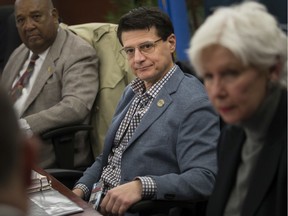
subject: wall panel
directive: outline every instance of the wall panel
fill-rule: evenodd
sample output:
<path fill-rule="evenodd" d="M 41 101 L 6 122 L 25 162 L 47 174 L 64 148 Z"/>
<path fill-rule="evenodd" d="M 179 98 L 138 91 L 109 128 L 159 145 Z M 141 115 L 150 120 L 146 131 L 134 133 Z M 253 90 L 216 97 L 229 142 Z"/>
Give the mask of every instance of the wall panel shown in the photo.
<path fill-rule="evenodd" d="M 64 22 L 70 25 L 75 24 L 77 24 L 89 22 L 107 22 L 106 17 L 107 13 L 112 10 L 116 10 L 115 9 L 111 4 L 109 0 L 57 0 L 53 0 L 55 7 L 59 10 L 59 14 L 63 21 Z M 0 0 L 0 6 L 4 5 L 13 4 L 14 4 L 15 0 Z"/>

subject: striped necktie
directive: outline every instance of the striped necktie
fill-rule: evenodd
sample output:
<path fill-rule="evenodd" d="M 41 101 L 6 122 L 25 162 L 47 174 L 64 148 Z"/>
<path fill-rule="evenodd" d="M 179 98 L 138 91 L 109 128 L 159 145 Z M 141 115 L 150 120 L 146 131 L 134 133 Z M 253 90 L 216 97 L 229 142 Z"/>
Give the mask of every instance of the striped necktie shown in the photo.
<path fill-rule="evenodd" d="M 39 57 L 37 54 L 33 53 L 31 57 L 30 61 L 26 70 L 17 82 L 13 87 L 10 92 L 10 95 L 12 99 L 13 103 L 21 96 L 24 88 L 28 86 L 29 82 L 29 80 L 34 70 L 35 63 L 36 61 Z"/>

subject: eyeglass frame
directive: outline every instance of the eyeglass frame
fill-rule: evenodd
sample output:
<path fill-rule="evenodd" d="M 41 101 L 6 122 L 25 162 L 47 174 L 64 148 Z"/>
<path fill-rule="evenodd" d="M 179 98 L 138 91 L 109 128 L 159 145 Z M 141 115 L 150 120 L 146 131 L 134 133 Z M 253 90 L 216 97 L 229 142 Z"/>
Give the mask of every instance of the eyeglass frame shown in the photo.
<path fill-rule="evenodd" d="M 137 47 L 139 51 L 139 52 L 144 55 L 146 55 L 154 52 L 155 50 L 156 44 L 162 40 L 164 39 L 160 38 L 154 41 L 147 41 L 137 45 L 136 47 L 124 47 L 119 51 L 122 55 L 128 59 L 130 59 L 134 57 L 135 55 L 135 51 Z M 152 45 L 151 50 L 150 50 L 147 52 L 143 51 L 144 48 L 142 48 L 146 45 Z M 131 52 L 133 49 L 133 54 L 127 54 L 126 48 L 127 49 L 132 49 Z"/>

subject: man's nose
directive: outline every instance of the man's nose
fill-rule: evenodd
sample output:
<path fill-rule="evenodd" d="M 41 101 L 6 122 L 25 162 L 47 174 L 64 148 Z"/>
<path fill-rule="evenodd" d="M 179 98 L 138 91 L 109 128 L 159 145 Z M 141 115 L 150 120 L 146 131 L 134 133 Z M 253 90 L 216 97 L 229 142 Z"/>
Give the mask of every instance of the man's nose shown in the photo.
<path fill-rule="evenodd" d="M 143 54 L 142 53 L 138 48 L 135 48 L 134 59 L 136 61 L 143 61 L 145 59 L 145 55 Z"/>
<path fill-rule="evenodd" d="M 26 30 L 30 30 L 34 28 L 35 27 L 35 23 L 34 22 L 31 18 L 27 18 L 24 24 L 24 29 Z"/>

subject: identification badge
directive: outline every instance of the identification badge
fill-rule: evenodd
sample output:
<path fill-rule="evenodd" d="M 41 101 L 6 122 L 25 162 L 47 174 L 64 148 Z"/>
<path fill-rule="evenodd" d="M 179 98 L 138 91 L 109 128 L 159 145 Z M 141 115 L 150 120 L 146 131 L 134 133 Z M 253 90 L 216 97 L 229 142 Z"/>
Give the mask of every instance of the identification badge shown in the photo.
<path fill-rule="evenodd" d="M 100 179 L 100 181 L 96 183 L 94 183 L 92 191 L 90 197 L 89 202 L 95 210 L 98 210 L 99 205 L 102 197 L 103 191 L 103 183 Z"/>

